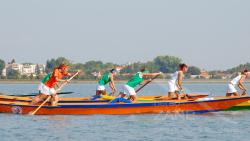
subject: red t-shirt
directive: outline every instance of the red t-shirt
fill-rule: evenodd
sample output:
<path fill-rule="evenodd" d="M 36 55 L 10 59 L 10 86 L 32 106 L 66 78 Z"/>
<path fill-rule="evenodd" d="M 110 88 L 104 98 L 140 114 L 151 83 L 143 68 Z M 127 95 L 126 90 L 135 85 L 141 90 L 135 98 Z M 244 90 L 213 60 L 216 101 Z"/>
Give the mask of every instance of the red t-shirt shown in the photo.
<path fill-rule="evenodd" d="M 45 84 L 47 86 L 51 88 L 53 88 L 56 84 L 57 82 L 56 77 L 59 79 L 61 79 L 65 76 L 67 76 L 67 73 L 64 74 L 57 69 L 54 69 L 54 70 L 50 78 Z"/>

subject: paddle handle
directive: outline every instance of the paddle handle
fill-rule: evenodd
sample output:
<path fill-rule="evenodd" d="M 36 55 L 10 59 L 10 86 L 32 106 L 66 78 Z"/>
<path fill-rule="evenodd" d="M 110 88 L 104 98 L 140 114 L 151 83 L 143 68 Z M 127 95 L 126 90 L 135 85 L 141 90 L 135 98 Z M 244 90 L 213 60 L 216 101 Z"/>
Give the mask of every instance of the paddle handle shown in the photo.
<path fill-rule="evenodd" d="M 56 94 L 60 91 L 63 86 L 64 86 L 76 76 L 80 73 L 79 72 L 78 70 L 70 79 L 67 79 L 69 80 L 65 82 L 56 90 L 55 94 Z M 36 114 L 38 110 L 40 110 L 41 107 L 50 100 L 51 96 L 48 96 L 48 97 L 36 110 L 31 113 L 31 115 L 35 115 Z"/>
<path fill-rule="evenodd" d="M 80 73 L 79 72 L 78 70 L 74 75 L 65 82 L 56 90 L 55 94 L 57 94 L 61 89 L 63 87 L 76 76 Z"/>
<path fill-rule="evenodd" d="M 38 95 L 38 93 L 31 93 L 33 94 L 29 94 L 15 95 L 8 95 L 10 96 L 14 96 L 25 97 L 29 97 Z M 63 95 L 72 94 L 75 92 L 61 92 L 57 93 L 59 95 Z"/>
<path fill-rule="evenodd" d="M 31 115 L 35 115 L 36 114 L 38 110 L 40 110 L 41 107 L 50 100 L 51 96 L 48 96 L 48 97 L 36 110 L 31 113 Z"/>
<path fill-rule="evenodd" d="M 144 84 L 139 88 L 136 90 L 136 94 L 137 93 L 143 88 L 150 83 L 160 75 L 161 74 L 159 74 L 155 76 L 150 80 Z"/>

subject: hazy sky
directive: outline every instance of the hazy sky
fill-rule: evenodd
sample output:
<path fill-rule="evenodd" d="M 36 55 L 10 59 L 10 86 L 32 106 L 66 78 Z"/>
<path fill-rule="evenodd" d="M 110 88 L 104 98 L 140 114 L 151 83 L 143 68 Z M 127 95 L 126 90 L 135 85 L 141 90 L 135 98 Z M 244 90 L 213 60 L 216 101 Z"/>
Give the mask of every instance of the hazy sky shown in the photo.
<path fill-rule="evenodd" d="M 105 62 L 125 63 L 131 61 L 148 61 L 159 55 L 173 55 L 182 58 L 184 62 L 210 70 L 215 69 L 223 69 L 232 67 L 241 63 L 250 62 L 250 0 L 66 0 L 1 0 L 0 5 L 0 58 L 6 61 L 15 58 L 19 62 L 45 63 L 48 58 L 54 58 L 60 56 L 64 56 L 75 62 L 85 62 L 89 60 L 101 60 Z"/>

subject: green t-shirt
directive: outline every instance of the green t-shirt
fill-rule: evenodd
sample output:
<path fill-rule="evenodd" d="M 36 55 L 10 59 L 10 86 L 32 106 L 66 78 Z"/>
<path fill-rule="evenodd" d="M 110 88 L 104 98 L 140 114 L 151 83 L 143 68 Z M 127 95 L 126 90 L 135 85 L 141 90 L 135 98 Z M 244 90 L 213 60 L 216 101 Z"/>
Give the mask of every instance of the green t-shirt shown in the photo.
<path fill-rule="evenodd" d="M 110 78 L 110 73 L 106 73 L 106 75 L 105 73 L 99 81 L 98 84 L 104 86 L 111 81 Z"/>
<path fill-rule="evenodd" d="M 41 82 L 44 84 L 49 80 L 52 74 L 53 73 L 48 73 L 42 80 Z"/>
<path fill-rule="evenodd" d="M 143 81 L 144 81 L 143 77 L 142 76 L 142 72 L 137 72 L 135 76 L 130 80 L 126 83 L 127 85 L 133 88 L 134 88 L 138 85 Z"/>

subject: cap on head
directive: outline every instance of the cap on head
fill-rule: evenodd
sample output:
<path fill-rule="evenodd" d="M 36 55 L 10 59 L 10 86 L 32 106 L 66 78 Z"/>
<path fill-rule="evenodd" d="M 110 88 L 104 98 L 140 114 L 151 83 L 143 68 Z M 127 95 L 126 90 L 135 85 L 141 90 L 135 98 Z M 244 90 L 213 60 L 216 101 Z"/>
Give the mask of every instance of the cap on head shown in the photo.
<path fill-rule="evenodd" d="M 116 69 L 112 69 L 111 68 L 110 73 L 117 73 L 120 72 Z"/>

